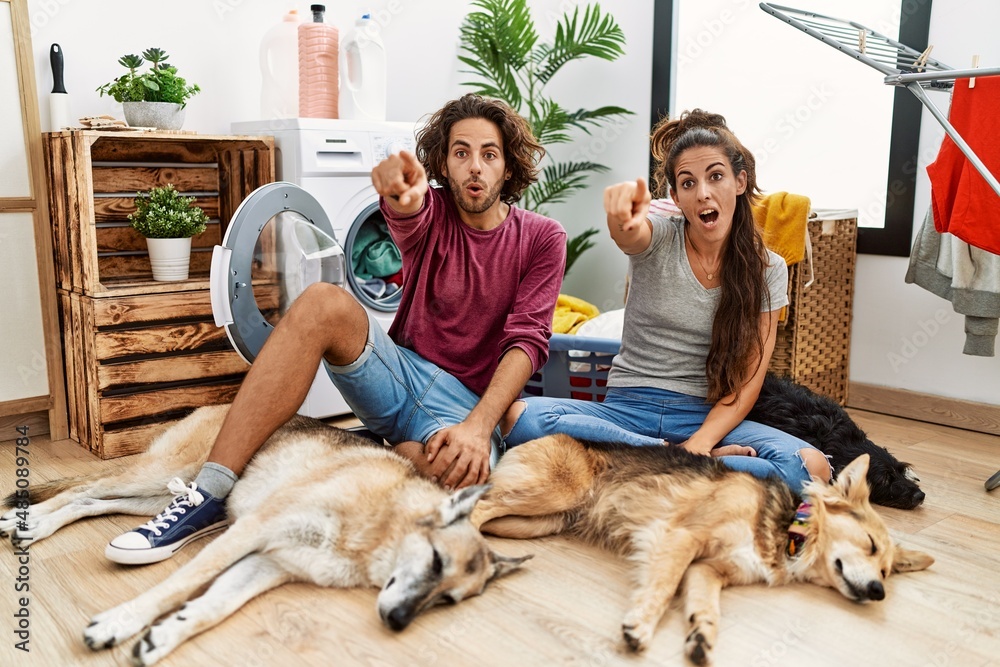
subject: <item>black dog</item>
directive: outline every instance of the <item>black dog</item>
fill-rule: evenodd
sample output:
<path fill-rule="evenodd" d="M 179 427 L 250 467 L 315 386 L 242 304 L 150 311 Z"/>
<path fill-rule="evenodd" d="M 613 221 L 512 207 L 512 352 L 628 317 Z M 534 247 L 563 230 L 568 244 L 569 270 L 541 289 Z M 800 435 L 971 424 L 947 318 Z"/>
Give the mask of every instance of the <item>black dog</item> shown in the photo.
<path fill-rule="evenodd" d="M 870 498 L 873 503 L 903 509 L 913 509 L 923 502 L 925 495 L 917 485 L 911 466 L 899 461 L 884 448 L 874 444 L 837 403 L 785 378 L 780 378 L 769 373 L 766 377 L 758 399 L 747 419 L 773 427 L 810 443 L 829 456 L 836 474 L 859 455 L 866 453 L 871 456 L 867 478 L 870 488 Z"/>

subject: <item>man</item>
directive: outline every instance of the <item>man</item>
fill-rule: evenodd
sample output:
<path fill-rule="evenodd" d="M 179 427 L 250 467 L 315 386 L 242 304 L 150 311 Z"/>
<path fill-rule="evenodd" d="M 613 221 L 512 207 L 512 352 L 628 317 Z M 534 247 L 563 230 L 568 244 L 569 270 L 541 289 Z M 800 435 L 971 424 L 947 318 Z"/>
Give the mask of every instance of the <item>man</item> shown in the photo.
<path fill-rule="evenodd" d="M 359 419 L 413 462 L 417 470 L 451 489 L 485 481 L 503 446 L 497 423 L 533 373 L 545 363 L 554 308 L 564 269 L 566 233 L 556 221 L 512 206 L 537 176 L 537 162 L 545 152 L 532 136 L 528 124 L 505 103 L 470 94 L 444 105 L 418 134 L 416 155 L 405 152 L 387 158 L 372 170 L 372 180 L 391 234 L 401 251 L 405 278 L 399 310 L 387 335 L 348 292 L 329 284 L 312 284 L 292 305 L 263 347 L 237 395 L 205 465 L 189 487 L 170 489 L 180 495 L 156 518 L 110 542 L 105 555 L 115 562 L 149 563 L 167 559 L 189 542 L 225 528 L 224 499 L 248 462 L 268 437 L 300 408 L 321 361 Z M 428 177 L 445 187 L 429 188 Z"/>

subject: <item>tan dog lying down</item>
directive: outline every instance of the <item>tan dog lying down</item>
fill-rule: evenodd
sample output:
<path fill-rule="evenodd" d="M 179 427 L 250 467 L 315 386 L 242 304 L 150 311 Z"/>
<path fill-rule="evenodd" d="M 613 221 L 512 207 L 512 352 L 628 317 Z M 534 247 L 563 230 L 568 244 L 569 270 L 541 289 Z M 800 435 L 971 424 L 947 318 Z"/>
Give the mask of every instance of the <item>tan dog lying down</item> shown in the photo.
<path fill-rule="evenodd" d="M 472 523 L 488 533 L 504 537 L 527 538 L 567 532 L 627 555 L 635 565 L 636 586 L 621 628 L 629 648 L 638 651 L 648 646 L 660 619 L 681 583 L 686 591 L 684 613 L 688 625 L 685 653 L 696 665 L 709 663 L 718 632 L 720 591 L 725 586 L 756 583 L 778 584 L 808 582 L 835 589 L 857 603 L 885 598 L 883 582 L 891 572 L 923 570 L 933 563 L 932 557 L 894 545 L 882 520 L 871 507 L 866 479 L 868 456 L 864 454 L 846 467 L 832 486 L 813 481 L 806 489 L 802 507 L 784 483 L 777 479 L 763 480 L 729 469 L 713 458 L 693 455 L 679 447 L 623 447 L 582 443 L 567 436 L 549 436 L 509 450 L 491 477 L 492 487 L 472 512 Z"/>
<path fill-rule="evenodd" d="M 297 416 L 276 432 L 253 458 L 226 501 L 231 527 L 156 587 L 115 608 L 97 615 L 83 633 L 86 644 L 96 650 L 119 644 L 161 618 L 133 647 L 134 664 L 151 665 L 189 638 L 218 624 L 255 596 L 289 581 L 305 581 L 332 587 L 380 587 L 376 608 L 384 624 L 395 631 L 405 628 L 418 613 L 440 602 L 453 603 L 481 593 L 489 581 L 518 567 L 526 558 L 509 559 L 495 554 L 467 517 L 487 486 L 470 487 L 451 495 L 416 473 L 409 461 L 361 437 Z M 88 476 L 32 486 L 28 524 L 19 528 L 18 508 L 0 517 L 0 530 L 17 544 L 32 539 L 32 545 L 81 517 L 115 513 L 153 515 L 173 498 L 166 485 L 174 477 L 191 480 L 206 459 L 229 406 L 201 408 L 157 437 L 148 451 L 120 474 Z M 200 597 L 193 596 L 208 583 L 210 588 Z M 15 505 L 18 498 L 12 494 L 6 504 Z"/>

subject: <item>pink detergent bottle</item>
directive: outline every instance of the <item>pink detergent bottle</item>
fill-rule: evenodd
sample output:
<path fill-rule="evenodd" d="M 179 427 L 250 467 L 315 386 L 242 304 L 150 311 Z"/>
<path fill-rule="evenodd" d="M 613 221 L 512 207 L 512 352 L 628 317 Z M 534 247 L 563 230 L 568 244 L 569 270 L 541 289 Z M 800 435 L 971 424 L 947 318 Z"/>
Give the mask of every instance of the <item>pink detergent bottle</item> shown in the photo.
<path fill-rule="evenodd" d="M 310 5 L 314 20 L 300 25 L 298 29 L 299 67 L 299 116 L 309 118 L 338 118 L 339 92 L 338 66 L 339 44 L 339 35 L 336 27 L 323 22 L 325 10 L 325 5 Z"/>

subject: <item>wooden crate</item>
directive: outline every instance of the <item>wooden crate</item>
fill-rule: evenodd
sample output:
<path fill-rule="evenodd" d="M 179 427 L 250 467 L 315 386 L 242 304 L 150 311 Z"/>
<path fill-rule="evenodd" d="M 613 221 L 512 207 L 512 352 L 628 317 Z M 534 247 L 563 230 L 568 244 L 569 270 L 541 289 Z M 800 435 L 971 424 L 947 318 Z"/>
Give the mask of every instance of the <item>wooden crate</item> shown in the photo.
<path fill-rule="evenodd" d="M 789 268 L 790 296 L 789 316 L 778 328 L 776 344 L 768 370 L 789 378 L 819 393 L 828 396 L 842 405 L 846 404 L 849 381 L 849 362 L 856 255 L 857 219 L 809 220 L 808 228 L 813 250 L 814 283 L 807 286 L 810 277 L 809 258 Z"/>
<path fill-rule="evenodd" d="M 151 284 L 151 270 L 144 238 L 128 226 L 127 215 L 134 210 L 135 193 L 171 183 L 182 193 L 194 197 L 212 220 L 205 232 L 192 239 L 190 282 L 205 281 L 209 277 L 212 247 L 221 242 L 233 213 L 246 196 L 259 186 L 274 181 L 273 137 L 227 137 L 152 133 L 132 134 L 92 131 L 68 131 L 45 134 L 45 166 L 48 175 L 57 286 L 64 291 L 94 296 L 110 292 L 138 294 L 171 288 Z"/>
<path fill-rule="evenodd" d="M 194 290 L 125 297 L 95 298 L 60 289 L 60 307 L 63 323 L 71 437 L 104 459 L 145 451 L 150 440 L 167 422 L 183 417 L 199 406 L 231 402 L 248 367 L 230 345 L 224 329 L 214 326 L 208 290 Z M 276 291 L 256 293 L 259 300 L 276 299 Z"/>
<path fill-rule="evenodd" d="M 215 326 L 210 305 L 209 278 L 212 247 L 222 241 L 231 217 L 245 197 L 274 178 L 272 137 L 214 136 L 84 131 L 46 133 L 44 141 L 67 386 L 71 437 L 101 457 L 108 458 L 144 451 L 152 437 L 167 423 L 200 406 L 230 402 L 248 367 L 231 347 L 224 330 Z M 206 232 L 194 238 L 190 275 L 188 281 L 154 282 L 144 239 L 127 224 L 137 192 L 172 183 L 181 193 L 194 196 L 212 220 Z M 267 267 L 256 267 L 254 285 L 257 298 L 265 306 L 275 293 L 272 285 L 257 285 L 270 279 Z"/>

